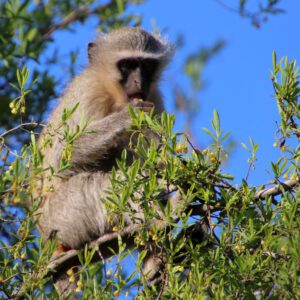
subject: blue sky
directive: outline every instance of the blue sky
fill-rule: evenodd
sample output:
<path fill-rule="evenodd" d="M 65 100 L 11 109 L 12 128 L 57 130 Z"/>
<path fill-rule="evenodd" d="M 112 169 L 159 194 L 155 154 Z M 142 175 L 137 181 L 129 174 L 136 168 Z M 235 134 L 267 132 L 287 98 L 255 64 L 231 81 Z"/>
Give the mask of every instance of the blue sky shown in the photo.
<path fill-rule="evenodd" d="M 249 135 L 253 138 L 255 142 L 260 144 L 257 167 L 250 177 L 250 183 L 255 184 L 267 182 L 272 178 L 266 172 L 270 165 L 270 161 L 274 161 L 280 156 L 280 152 L 272 146 L 275 140 L 276 123 L 279 119 L 276 103 L 272 97 L 273 91 L 270 76 L 272 50 L 277 51 L 277 58 L 286 55 L 291 59 L 300 60 L 299 24 L 300 2 L 293 0 L 282 1 L 279 7 L 284 9 L 287 13 L 268 17 L 269 21 L 265 23 L 258 29 L 251 25 L 249 19 L 244 19 L 223 7 L 214 0 L 201 1 L 197 0 L 184 1 L 174 0 L 149 0 L 144 5 L 133 7 L 133 11 L 143 13 L 143 27 L 147 30 L 152 30 L 153 24 L 163 31 L 171 42 L 176 40 L 177 34 L 183 34 L 185 41 L 184 47 L 178 51 L 171 66 L 166 74 L 163 87 L 167 109 L 171 112 L 172 97 L 169 80 L 177 79 L 185 88 L 186 80 L 182 75 L 183 71 L 181 67 L 186 55 L 197 50 L 200 46 L 210 46 L 219 38 L 225 39 L 227 43 L 224 49 L 211 60 L 204 72 L 206 87 L 199 95 L 201 110 L 196 120 L 193 128 L 201 145 L 206 146 L 209 140 L 201 128 L 210 126 L 213 109 L 218 109 L 221 119 L 221 124 L 224 131 L 230 132 L 237 143 L 237 148 L 226 168 L 236 176 L 235 182 L 239 183 L 246 173 L 248 166 L 246 161 L 249 154 L 240 146 L 241 141 L 249 146 Z M 86 44 L 97 35 L 95 21 L 91 20 L 83 26 L 75 26 L 80 29 L 76 34 L 64 33 L 55 35 L 56 41 L 63 45 L 62 53 Z M 78 66 L 83 66 L 86 62 L 86 47 L 81 47 Z M 222 1 L 234 7 L 237 1 L 229 0 Z M 176 129 L 181 130 L 182 125 L 178 121 Z M 258 2 L 251 0 L 252 4 Z"/>

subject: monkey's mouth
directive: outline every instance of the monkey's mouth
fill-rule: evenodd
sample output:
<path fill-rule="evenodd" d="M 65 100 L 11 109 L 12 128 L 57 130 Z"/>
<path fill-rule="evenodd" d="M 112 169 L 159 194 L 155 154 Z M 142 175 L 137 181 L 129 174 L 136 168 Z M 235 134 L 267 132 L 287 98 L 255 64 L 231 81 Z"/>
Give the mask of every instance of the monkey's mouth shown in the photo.
<path fill-rule="evenodd" d="M 146 97 L 144 93 L 133 93 L 135 94 L 128 95 L 128 97 L 130 101 L 130 102 L 134 100 L 135 99 L 137 99 L 145 101 Z"/>

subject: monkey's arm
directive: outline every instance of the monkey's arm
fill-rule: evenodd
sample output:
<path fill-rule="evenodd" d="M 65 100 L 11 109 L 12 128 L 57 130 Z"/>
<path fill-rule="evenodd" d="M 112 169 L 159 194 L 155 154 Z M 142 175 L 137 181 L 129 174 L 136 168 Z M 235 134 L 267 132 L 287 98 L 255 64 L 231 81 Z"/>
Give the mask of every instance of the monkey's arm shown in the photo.
<path fill-rule="evenodd" d="M 104 156 L 108 153 L 110 149 L 118 146 L 122 141 L 126 140 L 129 136 L 126 130 L 130 128 L 131 123 L 131 119 L 128 112 L 128 106 L 119 112 L 116 112 L 100 120 L 92 121 L 86 130 L 91 131 L 91 133 L 82 134 L 76 141 L 74 145 L 72 156 L 72 163 L 74 166 L 79 165 L 86 165 L 94 162 L 98 159 Z"/>
<path fill-rule="evenodd" d="M 105 157 L 111 149 L 117 149 L 122 151 L 127 145 L 129 140 L 130 134 L 128 131 L 132 123 L 128 110 L 128 105 L 121 110 L 121 111 L 113 113 L 100 120 L 92 121 L 86 130 L 92 131 L 91 133 L 83 134 L 76 140 L 73 150 L 72 161 L 73 166 L 85 166 L 90 164 L 94 164 L 98 160 Z M 153 107 L 153 103 L 145 101 L 139 101 L 138 99 L 134 99 L 130 104 L 133 108 L 137 108 L 147 113 L 149 113 Z"/>

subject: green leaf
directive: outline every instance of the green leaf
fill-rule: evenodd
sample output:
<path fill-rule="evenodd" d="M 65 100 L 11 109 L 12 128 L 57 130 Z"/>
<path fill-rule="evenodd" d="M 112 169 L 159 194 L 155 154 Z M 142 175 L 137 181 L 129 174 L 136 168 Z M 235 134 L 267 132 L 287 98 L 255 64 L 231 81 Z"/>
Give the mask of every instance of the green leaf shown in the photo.
<path fill-rule="evenodd" d="M 242 147 L 248 152 L 251 152 L 249 148 L 243 143 L 241 143 Z"/>
<path fill-rule="evenodd" d="M 216 109 L 215 111 L 214 109 L 213 114 L 213 126 L 216 131 L 218 137 L 219 135 L 220 137 L 220 120 L 219 115 Z"/>
<path fill-rule="evenodd" d="M 272 64 L 274 71 L 276 70 L 277 66 L 277 56 L 275 51 L 273 51 L 272 54 Z"/>
<path fill-rule="evenodd" d="M 214 140 L 217 138 L 214 136 L 214 135 L 210 130 L 206 128 L 202 128 L 202 130 L 206 133 Z"/>
<path fill-rule="evenodd" d="M 122 0 L 117 0 L 116 2 L 117 4 L 118 11 L 121 15 L 124 11 L 124 1 Z"/>

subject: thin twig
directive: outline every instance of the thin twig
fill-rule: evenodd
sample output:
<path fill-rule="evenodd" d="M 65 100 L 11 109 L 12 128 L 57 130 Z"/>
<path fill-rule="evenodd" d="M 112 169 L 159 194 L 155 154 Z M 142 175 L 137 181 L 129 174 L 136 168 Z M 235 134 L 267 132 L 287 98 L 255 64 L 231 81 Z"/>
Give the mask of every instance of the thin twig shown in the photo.
<path fill-rule="evenodd" d="M 1 134 L 0 133 L 0 138 L 2 138 L 8 134 L 9 134 L 17 130 L 26 126 L 34 126 L 32 127 L 41 126 L 45 126 L 45 125 L 41 123 L 32 122 L 28 122 L 26 123 L 22 123 L 6 131 Z"/>
<path fill-rule="evenodd" d="M 101 5 L 100 5 L 93 9 L 89 10 L 90 4 L 87 4 L 75 9 L 68 15 L 59 22 L 53 25 L 43 36 L 44 40 L 50 37 L 56 30 L 60 29 L 65 28 L 71 24 L 72 23 L 80 19 L 81 17 L 86 16 L 86 17 L 98 13 L 103 10 L 109 7 L 113 4 L 114 1 L 111 1 L 105 4 Z"/>

